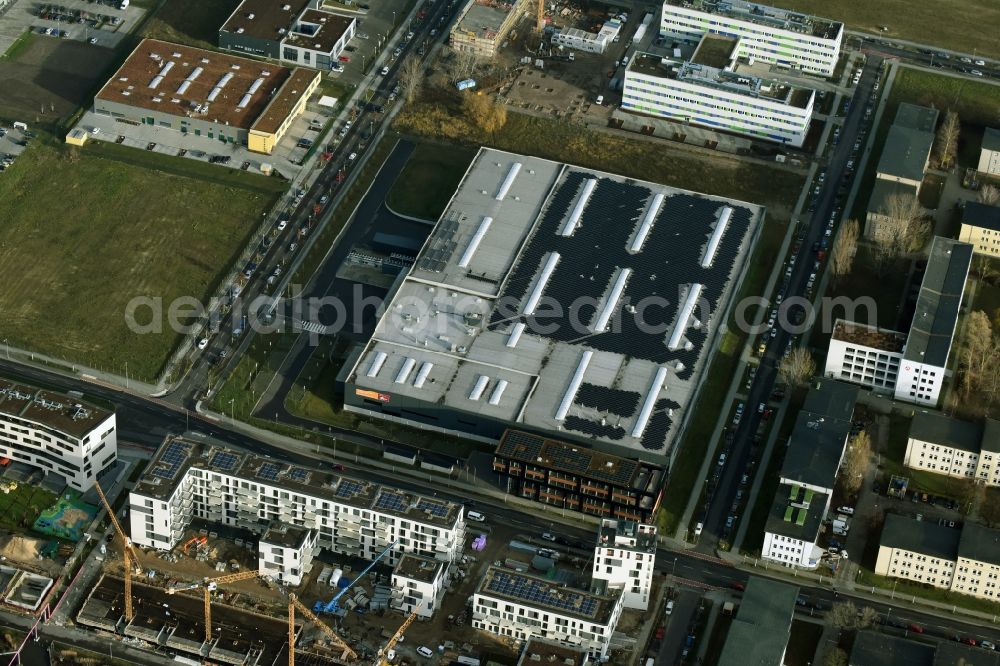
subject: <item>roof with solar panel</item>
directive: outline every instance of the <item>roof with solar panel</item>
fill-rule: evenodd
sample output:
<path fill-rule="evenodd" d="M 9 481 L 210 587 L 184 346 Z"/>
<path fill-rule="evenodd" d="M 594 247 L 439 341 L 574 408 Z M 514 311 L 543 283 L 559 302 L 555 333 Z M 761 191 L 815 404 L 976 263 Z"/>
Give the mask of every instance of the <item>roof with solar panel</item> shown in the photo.
<path fill-rule="evenodd" d="M 454 524 L 461 510 L 459 505 L 432 497 L 406 492 L 387 486 L 318 469 L 295 465 L 236 450 L 173 437 L 160 448 L 136 486 L 135 493 L 165 500 L 169 498 L 190 469 L 222 473 L 251 482 L 261 483 L 366 509 L 375 510 L 429 523 L 449 526 Z"/>
<path fill-rule="evenodd" d="M 494 566 L 489 566 L 477 590 L 477 594 L 513 601 L 523 605 L 541 609 L 597 624 L 607 624 L 614 609 L 615 599 L 611 596 L 603 596 L 568 587 L 560 583 L 523 573 Z"/>
<path fill-rule="evenodd" d="M 719 323 L 723 318 L 764 214 L 761 207 L 532 157 L 483 148 L 470 167 L 348 377 L 357 395 L 392 405 L 394 396 L 404 397 L 410 412 L 424 402 L 429 410 L 447 409 L 586 441 L 595 441 L 655 459 L 665 455 L 683 420 Z"/>

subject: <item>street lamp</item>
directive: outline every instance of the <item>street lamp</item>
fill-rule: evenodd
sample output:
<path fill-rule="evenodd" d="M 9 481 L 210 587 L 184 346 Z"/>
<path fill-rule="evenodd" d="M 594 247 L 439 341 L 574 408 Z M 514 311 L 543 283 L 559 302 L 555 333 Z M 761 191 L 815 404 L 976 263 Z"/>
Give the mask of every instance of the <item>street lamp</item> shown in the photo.
<path fill-rule="evenodd" d="M 672 572 L 671 576 L 675 576 L 676 568 L 676 566 L 678 558 L 675 556 L 673 561 Z"/>
<path fill-rule="evenodd" d="M 396 12 L 397 11 L 393 10 L 393 22 L 392 24 L 394 28 L 396 24 Z"/>

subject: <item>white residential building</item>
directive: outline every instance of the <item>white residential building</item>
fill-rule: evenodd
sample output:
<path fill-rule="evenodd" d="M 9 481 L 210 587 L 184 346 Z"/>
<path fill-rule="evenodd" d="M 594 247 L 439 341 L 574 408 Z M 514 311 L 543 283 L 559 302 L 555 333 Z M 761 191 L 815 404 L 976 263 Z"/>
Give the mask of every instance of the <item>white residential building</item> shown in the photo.
<path fill-rule="evenodd" d="M 823 551 L 816 543 L 822 521 L 829 506 L 831 494 L 818 493 L 794 484 L 780 484 L 765 526 L 765 536 L 762 548 L 762 558 L 790 566 L 814 569 L 819 566 Z"/>
<path fill-rule="evenodd" d="M 392 606 L 406 614 L 414 613 L 423 618 L 430 618 L 440 606 L 446 588 L 448 565 L 440 560 L 408 554 L 402 556 L 393 571 L 391 580 L 395 599 Z"/>
<path fill-rule="evenodd" d="M 165 550 L 177 545 L 193 518 L 263 534 L 272 525 L 293 526 L 315 532 L 315 545 L 342 554 L 370 560 L 395 543 L 385 562 L 394 565 L 404 553 L 417 554 L 451 563 L 461 552 L 465 527 L 464 512 L 461 506 L 338 474 L 285 464 L 229 449 L 205 446 L 176 437 L 165 442 L 130 495 L 130 536 L 136 545 Z"/>
<path fill-rule="evenodd" d="M 984 173 L 989 175 L 1000 176 L 1000 129 L 990 128 L 989 127 L 984 129 L 984 134 L 981 146 L 981 151 L 977 169 L 980 173 Z"/>
<path fill-rule="evenodd" d="M 568 588 L 557 582 L 495 566 L 489 566 L 473 597 L 472 626 L 487 632 L 521 641 L 545 639 L 570 647 L 583 649 L 593 658 L 605 657 L 609 650 L 611 639 L 624 607 L 624 596 L 613 590 L 608 597 Z"/>
<path fill-rule="evenodd" d="M 0 379 L 0 457 L 38 468 L 46 474 L 55 474 L 63 478 L 69 487 L 82 492 L 91 488 L 99 475 L 115 463 L 118 454 L 115 413 L 85 403 L 77 397 L 46 391 Z"/>
<path fill-rule="evenodd" d="M 696 44 L 706 33 L 719 34 L 739 39 L 738 56 L 832 77 L 836 66 L 844 33 L 844 25 L 839 22 L 743 0 L 664 0 L 660 30 L 662 36 Z"/>
<path fill-rule="evenodd" d="M 593 53 L 603 53 L 619 34 L 621 27 L 621 22 L 616 19 L 611 19 L 604 23 L 599 32 L 595 33 L 575 28 L 560 29 L 554 32 L 550 42 L 555 46 L 561 46 L 570 50 Z"/>
<path fill-rule="evenodd" d="M 277 525 L 270 528 L 261 536 L 258 546 L 258 570 L 261 574 L 268 575 L 280 583 L 295 586 L 299 585 L 311 569 L 313 559 L 317 549 L 317 535 L 314 530 L 286 525 Z"/>
<path fill-rule="evenodd" d="M 598 534 L 598 542 L 595 546 L 592 585 L 595 591 L 603 594 L 609 589 L 622 590 L 625 608 L 647 610 L 651 593 L 657 541 L 657 530 L 655 526 L 632 521 L 603 519 Z"/>
<path fill-rule="evenodd" d="M 621 108 L 627 111 L 660 117 L 783 144 L 800 147 L 808 134 L 815 97 L 814 91 L 796 86 L 733 71 L 728 57 L 716 58 L 719 54 L 704 53 L 702 58 L 697 51 L 691 61 L 676 60 L 645 53 L 636 53 L 626 69 Z"/>
<path fill-rule="evenodd" d="M 903 334 L 838 319 L 835 323 L 826 358 L 824 372 L 825 376 L 870 387 L 889 394 L 893 393 L 898 377 L 906 339 Z"/>

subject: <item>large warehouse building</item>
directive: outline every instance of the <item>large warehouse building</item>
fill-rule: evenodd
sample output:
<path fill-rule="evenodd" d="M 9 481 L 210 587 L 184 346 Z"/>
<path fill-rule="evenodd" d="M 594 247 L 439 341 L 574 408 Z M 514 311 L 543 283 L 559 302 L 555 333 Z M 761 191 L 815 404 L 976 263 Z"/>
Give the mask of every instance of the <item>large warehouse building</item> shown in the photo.
<path fill-rule="evenodd" d="M 297 116 L 303 112 L 309 98 L 321 82 L 319 72 L 300 68 L 292 70 L 284 67 L 206 50 L 150 39 L 141 42 L 95 97 L 94 112 L 112 117 L 124 124 L 153 126 L 217 140 L 224 143 L 244 145 L 254 152 L 270 154 Z"/>
<path fill-rule="evenodd" d="M 323 0 L 244 0 L 228 18 L 219 31 L 219 48 L 273 59 L 281 62 L 324 70 L 336 69 L 339 57 L 356 33 L 357 20 L 353 17 L 322 10 Z"/>
<path fill-rule="evenodd" d="M 759 207 L 526 156 L 482 148 L 424 246 L 408 276 L 399 285 L 369 343 L 345 369 L 345 405 L 349 409 L 495 441 L 511 426 L 561 439 L 573 439 L 608 452 L 662 463 L 684 420 L 715 335 L 760 229 L 764 211 Z"/>

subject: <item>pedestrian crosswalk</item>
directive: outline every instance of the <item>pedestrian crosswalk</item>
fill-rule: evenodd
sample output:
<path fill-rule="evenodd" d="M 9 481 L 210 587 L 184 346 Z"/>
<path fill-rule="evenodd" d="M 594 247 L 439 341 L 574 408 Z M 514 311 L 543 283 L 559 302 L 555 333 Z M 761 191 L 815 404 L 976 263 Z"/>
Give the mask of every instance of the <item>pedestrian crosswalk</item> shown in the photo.
<path fill-rule="evenodd" d="M 294 327 L 310 333 L 322 334 L 326 334 L 327 327 L 317 322 L 308 321 L 307 323 L 300 320 L 293 319 L 292 323 Z"/>

